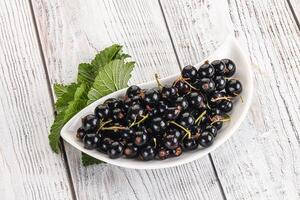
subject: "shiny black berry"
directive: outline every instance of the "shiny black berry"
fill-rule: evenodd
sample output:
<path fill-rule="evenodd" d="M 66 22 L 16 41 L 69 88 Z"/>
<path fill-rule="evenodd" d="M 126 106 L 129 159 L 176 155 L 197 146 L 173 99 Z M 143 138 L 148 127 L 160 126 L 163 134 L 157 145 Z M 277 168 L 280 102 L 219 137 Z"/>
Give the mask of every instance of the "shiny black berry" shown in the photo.
<path fill-rule="evenodd" d="M 165 113 L 168 108 L 168 105 L 163 101 L 159 101 L 158 105 L 157 106 L 158 113 L 162 115 Z"/>
<path fill-rule="evenodd" d="M 175 107 L 171 107 L 167 109 L 166 109 L 164 113 L 164 119 L 169 120 L 174 120 L 179 116 L 180 112 L 181 111 L 177 108 Z"/>
<path fill-rule="evenodd" d="M 162 147 L 162 149 L 161 147 L 158 151 L 158 158 L 162 160 L 167 159 L 170 155 L 170 150 L 167 149 Z"/>
<path fill-rule="evenodd" d="M 235 96 L 239 95 L 242 91 L 242 85 L 240 81 L 235 79 L 231 79 L 227 81 L 225 88 L 227 94 L 231 96 Z"/>
<path fill-rule="evenodd" d="M 85 130 L 94 130 L 98 127 L 99 123 L 99 119 L 94 115 L 90 114 L 91 115 L 88 115 L 83 118 L 82 119 L 82 124 Z"/>
<path fill-rule="evenodd" d="M 131 98 L 140 94 L 141 92 L 141 88 L 135 85 L 133 85 L 129 87 L 126 92 L 127 97 Z"/>
<path fill-rule="evenodd" d="M 126 114 L 122 109 L 118 108 L 114 108 L 112 111 L 112 118 L 115 122 L 119 122 L 123 120 L 124 120 Z"/>
<path fill-rule="evenodd" d="M 166 135 L 173 135 L 175 137 L 179 138 L 179 139 L 183 137 L 184 136 L 184 132 L 181 130 L 179 130 L 175 128 L 168 128 L 167 132 L 166 130 Z"/>
<path fill-rule="evenodd" d="M 201 65 L 199 69 L 198 70 L 198 76 L 200 79 L 203 78 L 212 78 L 214 75 L 215 71 L 214 67 L 210 64 L 208 63 L 204 63 L 206 64 Z"/>
<path fill-rule="evenodd" d="M 214 139 L 214 138 L 213 134 L 207 131 L 204 131 L 201 135 L 199 139 L 199 145 L 203 147 L 207 147 L 209 146 L 213 143 Z"/>
<path fill-rule="evenodd" d="M 197 149 L 198 145 L 198 144 L 195 138 L 193 137 L 189 137 L 191 138 L 185 138 L 183 141 L 184 148 L 188 150 L 193 150 Z"/>
<path fill-rule="evenodd" d="M 224 89 L 226 85 L 226 81 L 224 77 L 222 76 L 216 76 L 213 78 L 213 82 L 214 80 L 216 90 L 220 90 L 219 91 Z"/>
<path fill-rule="evenodd" d="M 190 107 L 196 108 L 200 108 L 202 106 L 203 100 L 202 95 L 198 94 L 200 93 L 194 92 L 192 92 L 188 94 L 187 97 L 188 103 Z"/>
<path fill-rule="evenodd" d="M 95 133 L 88 133 L 90 134 L 86 134 L 83 139 L 84 147 L 84 148 L 88 149 L 92 149 L 96 148 L 96 146 L 99 140 L 99 138 L 98 136 L 97 138 Z"/>
<path fill-rule="evenodd" d="M 216 137 L 218 132 L 218 129 L 213 125 L 209 125 L 211 126 L 207 126 L 205 129 L 205 131 L 212 133 L 213 136 Z"/>
<path fill-rule="evenodd" d="M 187 99 L 184 97 L 180 97 L 182 96 L 178 97 L 177 97 L 175 101 L 174 106 L 180 110 L 183 111 L 187 109 L 189 105 Z"/>
<path fill-rule="evenodd" d="M 215 71 L 215 75 L 219 76 L 223 76 L 225 74 L 225 70 L 226 66 L 225 65 L 222 61 L 218 60 L 213 60 L 215 61 L 211 62 L 211 65 L 214 67 Z"/>
<path fill-rule="evenodd" d="M 150 146 L 147 146 L 145 147 L 140 150 L 140 154 L 139 158 L 142 160 L 146 161 L 153 160 L 155 156 L 155 151 L 154 147 Z"/>
<path fill-rule="evenodd" d="M 100 119 L 106 120 L 108 119 L 110 115 L 110 111 L 107 105 L 99 105 L 95 108 L 94 112 L 95 116 Z"/>
<path fill-rule="evenodd" d="M 177 137 L 173 135 L 168 135 L 164 137 L 164 141 L 165 147 L 172 150 L 173 149 L 177 148 L 179 145 L 179 141 Z"/>
<path fill-rule="evenodd" d="M 218 106 L 221 111 L 227 113 L 231 111 L 232 111 L 233 107 L 233 102 L 230 100 L 224 100 L 218 105 L 220 106 Z"/>
<path fill-rule="evenodd" d="M 155 119 L 154 117 L 150 123 L 150 127 L 151 129 L 154 133 L 158 133 L 166 129 L 167 125 L 167 123 L 160 117 L 155 117 Z"/>
<path fill-rule="evenodd" d="M 121 157 L 123 154 L 124 149 L 124 145 L 120 142 L 116 141 L 117 142 L 113 142 L 107 152 L 108 156 L 113 159 Z"/>
<path fill-rule="evenodd" d="M 225 64 L 226 68 L 225 66 L 225 71 L 224 75 L 227 77 L 229 77 L 233 76 L 236 70 L 236 66 L 232 60 L 228 59 L 222 59 L 221 61 Z"/>
<path fill-rule="evenodd" d="M 131 122 L 132 122 L 138 118 L 139 118 L 143 115 L 144 115 L 145 110 L 138 104 L 136 104 L 131 107 L 129 109 L 127 113 L 127 117 L 126 115 L 128 121 Z"/>
<path fill-rule="evenodd" d="M 87 133 L 83 127 L 80 127 L 77 131 L 76 137 L 81 140 L 83 139 L 86 134 Z"/>
<path fill-rule="evenodd" d="M 137 156 L 138 154 L 138 147 L 132 143 L 128 143 L 128 145 L 127 143 L 124 149 L 124 155 L 129 158 L 132 158 Z"/>
<path fill-rule="evenodd" d="M 189 93 L 191 89 L 190 86 L 185 82 L 180 80 L 176 82 L 175 85 L 175 86 L 178 90 L 179 94 L 183 95 L 188 93 L 188 91 Z"/>
<path fill-rule="evenodd" d="M 183 78 L 187 78 L 188 79 L 192 82 L 194 82 L 196 80 L 197 76 L 197 70 L 194 66 L 190 65 L 186 65 L 188 66 L 185 66 L 182 70 L 181 74 Z"/>
<path fill-rule="evenodd" d="M 145 104 L 154 105 L 158 104 L 159 100 L 160 102 L 160 94 L 157 90 L 153 89 L 150 89 L 146 91 L 145 94 L 144 101 L 147 103 Z"/>
<path fill-rule="evenodd" d="M 134 136 L 134 131 L 132 129 L 128 129 L 126 130 L 122 130 L 119 134 L 119 138 L 121 141 L 128 142 L 132 140 Z"/>
<path fill-rule="evenodd" d="M 110 148 L 111 144 L 113 141 L 109 138 L 105 138 L 97 144 L 97 150 L 104 153 L 107 153 L 108 149 Z"/>
<path fill-rule="evenodd" d="M 163 99 L 166 99 L 168 100 L 176 98 L 178 95 L 178 89 L 176 87 L 172 86 L 165 86 L 162 88 L 161 95 Z"/>
<path fill-rule="evenodd" d="M 215 89 L 215 84 L 213 80 L 209 78 L 204 78 L 200 79 L 200 90 L 204 93 L 210 93 L 214 91 Z"/>
<path fill-rule="evenodd" d="M 180 156 L 181 155 L 183 151 L 181 146 L 180 146 L 175 149 L 171 150 L 171 155 L 175 156 L 176 157 Z"/>
<path fill-rule="evenodd" d="M 193 125 L 195 121 L 194 117 L 189 114 L 191 113 L 185 112 L 187 113 L 183 113 L 180 118 L 179 121 L 179 123 L 183 126 L 187 128 Z"/>
<path fill-rule="evenodd" d="M 148 140 L 148 135 L 147 131 L 144 127 L 142 128 L 141 128 L 137 130 L 136 131 L 134 135 L 134 144 L 137 146 L 143 146 Z"/>

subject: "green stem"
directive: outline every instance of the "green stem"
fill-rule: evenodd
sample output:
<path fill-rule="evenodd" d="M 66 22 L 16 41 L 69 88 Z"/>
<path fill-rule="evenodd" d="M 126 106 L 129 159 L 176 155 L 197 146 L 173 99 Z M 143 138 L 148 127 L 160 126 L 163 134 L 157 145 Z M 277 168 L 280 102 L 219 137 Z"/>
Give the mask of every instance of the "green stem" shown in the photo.
<path fill-rule="evenodd" d="M 217 102 L 215 101 L 226 99 L 224 100 L 229 100 L 233 97 L 226 96 L 224 97 L 218 97 L 214 99 L 211 99 L 212 102 Z"/>
<path fill-rule="evenodd" d="M 156 150 L 157 143 L 156 138 L 153 138 L 154 143 L 154 147 Z"/>
<path fill-rule="evenodd" d="M 100 126 L 101 125 L 97 131 L 101 130 L 105 125 L 113 121 L 111 120 L 109 120 L 104 122 L 101 124 L 100 122 Z M 102 121 L 101 120 L 101 122 L 102 122 Z"/>
<path fill-rule="evenodd" d="M 111 127 L 105 127 L 100 130 L 115 130 L 113 131 L 118 130 L 127 130 L 128 128 L 127 127 L 113 126 Z"/>
<path fill-rule="evenodd" d="M 208 112 L 206 110 L 202 112 L 195 121 L 195 124 L 199 125 L 204 115 Z M 199 123 L 197 123 L 198 121 Z"/>
<path fill-rule="evenodd" d="M 142 116 L 143 118 L 137 122 L 135 121 L 131 124 L 129 128 L 134 127 L 132 126 L 138 125 L 144 122 L 149 116 L 148 113 L 146 116 Z"/>
<path fill-rule="evenodd" d="M 199 90 L 193 86 L 184 79 L 182 79 L 188 86 L 189 84 L 189 87 L 197 91 Z"/>
<path fill-rule="evenodd" d="M 226 122 L 232 120 L 229 118 L 227 119 L 223 119 L 214 121 L 209 125 L 212 125 L 217 122 Z"/>
<path fill-rule="evenodd" d="M 155 77 L 158 87 L 162 88 L 163 86 L 159 80 L 158 74 L 155 73 Z"/>
<path fill-rule="evenodd" d="M 191 132 L 187 129 L 181 125 L 177 123 L 174 121 L 170 121 L 170 123 L 175 125 L 185 131 L 186 133 L 183 138 L 187 137 L 186 136 L 187 134 L 190 139 L 191 135 Z"/>

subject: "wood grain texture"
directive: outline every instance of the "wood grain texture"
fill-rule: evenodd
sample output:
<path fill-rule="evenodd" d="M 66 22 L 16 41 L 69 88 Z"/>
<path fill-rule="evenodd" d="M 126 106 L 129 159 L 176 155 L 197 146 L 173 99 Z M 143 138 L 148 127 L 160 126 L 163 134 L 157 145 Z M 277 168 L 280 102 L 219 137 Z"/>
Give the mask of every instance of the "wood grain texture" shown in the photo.
<path fill-rule="evenodd" d="M 229 13 L 223 23 L 229 22 L 229 26 L 238 38 L 246 51 L 248 51 L 252 61 L 259 67 L 255 69 L 255 79 L 256 93 L 250 113 L 237 133 L 225 144 L 212 153 L 212 158 L 227 199 L 300 199 L 300 141 L 299 136 L 300 124 L 299 115 L 300 103 L 299 99 L 300 93 L 299 77 L 300 55 L 300 33 L 286 1 L 264 1 L 254 0 L 250 1 L 230 0 L 228 6 L 226 1 L 209 1 L 183 0 L 177 1 L 161 0 L 162 5 L 177 52 L 181 63 L 196 63 L 199 55 L 205 55 L 214 49 L 214 45 L 206 46 L 203 54 L 203 41 L 212 41 L 212 44 L 218 44 L 219 38 L 209 39 L 202 35 L 207 31 L 196 24 L 202 24 L 202 20 L 198 16 L 209 16 L 205 20 L 210 19 L 211 10 L 222 8 L 218 13 Z M 214 25 L 218 27 L 219 23 Z"/>
<path fill-rule="evenodd" d="M 110 44 L 117 42 L 124 45 L 126 52 L 133 56 L 133 59 L 137 61 L 137 66 L 134 70 L 130 83 L 134 84 L 152 80 L 156 71 L 162 77 L 179 72 L 178 65 L 158 2 L 145 0 L 131 1 L 123 1 L 95 0 L 86 2 L 82 0 L 70 1 L 34 1 L 33 2 L 36 19 L 38 20 L 38 27 L 46 60 L 51 82 L 69 82 L 74 80 L 78 63 L 90 60 L 95 52 Z M 67 154 L 77 199 L 206 199 L 222 199 L 222 197 L 218 183 L 208 157 L 190 164 L 170 169 L 160 170 L 129 170 L 105 164 L 85 168 L 80 163 L 80 152 L 66 144 Z"/>
<path fill-rule="evenodd" d="M 53 119 L 53 110 L 42 60 L 40 54 L 36 34 L 28 1 L 14 1 L 4 0 L 0 2 L 0 105 L 0 130 L 1 134 L 0 147 L 0 191 L 1 199 L 9 200 L 16 199 L 70 199 L 71 194 L 66 171 L 65 166 L 61 157 L 52 153 L 49 147 L 47 135 L 49 131 L 49 126 Z"/>

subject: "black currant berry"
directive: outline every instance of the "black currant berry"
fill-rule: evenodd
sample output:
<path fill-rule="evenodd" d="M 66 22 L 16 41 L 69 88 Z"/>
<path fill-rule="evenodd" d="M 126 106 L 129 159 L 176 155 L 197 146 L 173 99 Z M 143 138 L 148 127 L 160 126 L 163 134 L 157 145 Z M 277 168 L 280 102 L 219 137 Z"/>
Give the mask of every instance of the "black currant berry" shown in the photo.
<path fill-rule="evenodd" d="M 190 65 L 186 65 L 188 66 L 185 66 L 182 70 L 181 74 L 183 78 L 187 78 L 188 79 L 192 82 L 194 82 L 196 80 L 197 76 L 197 70 L 194 66 Z"/>
<path fill-rule="evenodd" d="M 240 81 L 235 79 L 231 79 L 229 80 L 228 80 L 225 87 L 226 93 L 230 96 L 235 96 L 239 95 L 242 91 L 242 85 Z"/>
<path fill-rule="evenodd" d="M 198 144 L 195 138 L 193 137 L 189 137 L 191 138 L 185 138 L 183 141 L 184 148 L 188 150 L 193 150 L 197 149 L 198 145 Z"/>
<path fill-rule="evenodd" d="M 176 87 L 170 86 L 165 86 L 162 88 L 161 95 L 163 99 L 166 99 L 168 100 L 176 98 L 178 94 L 178 89 Z"/>
<path fill-rule="evenodd" d="M 132 143 L 128 143 L 128 145 L 127 143 L 124 149 L 124 155 L 129 158 L 133 158 L 137 156 L 138 154 L 138 147 L 136 146 Z"/>
<path fill-rule="evenodd" d="M 129 122 L 132 122 L 143 115 L 145 111 L 144 110 L 139 104 L 136 104 L 131 107 L 129 109 L 127 113 L 127 116 L 126 117 Z"/>
<path fill-rule="evenodd" d="M 162 147 L 162 149 L 161 147 L 158 151 L 158 158 L 162 160 L 167 159 L 170 155 L 170 150 L 166 149 Z"/>
<path fill-rule="evenodd" d="M 112 118 L 115 122 L 119 122 L 123 120 L 124 120 L 126 113 L 124 113 L 124 111 L 122 109 L 118 108 L 114 108 L 112 111 Z"/>
<path fill-rule="evenodd" d="M 98 136 L 97 138 L 95 133 L 88 133 L 90 134 L 86 134 L 83 139 L 84 147 L 84 148 L 88 149 L 92 149 L 96 148 L 96 146 L 99 140 L 99 138 Z"/>
<path fill-rule="evenodd" d="M 99 105 L 95 108 L 94 112 L 95 116 L 100 119 L 106 120 L 108 119 L 110 115 L 110 111 L 107 105 Z"/>
<path fill-rule="evenodd" d="M 140 94 L 141 92 L 141 91 L 140 87 L 136 86 L 137 85 L 133 85 L 129 87 L 126 92 L 127 97 L 131 98 Z"/>
<path fill-rule="evenodd" d="M 200 79 L 203 78 L 212 78 L 214 75 L 215 71 L 214 67 L 210 64 L 208 63 L 204 63 L 206 64 L 201 65 L 199 69 L 198 70 L 198 76 Z"/>
<path fill-rule="evenodd" d="M 214 139 L 214 138 L 213 134 L 207 131 L 204 131 L 201 135 L 199 139 L 199 145 L 203 147 L 207 147 L 209 146 L 213 143 Z"/>
<path fill-rule="evenodd" d="M 185 82 L 180 80 L 176 82 L 175 85 L 175 86 L 178 90 L 179 94 L 183 95 L 188 93 L 191 89 L 190 86 Z"/>
<path fill-rule="evenodd" d="M 122 141 L 128 142 L 132 140 L 134 136 L 134 131 L 132 129 L 128 129 L 126 130 L 122 130 L 119 135 L 119 139 Z"/>
<path fill-rule="evenodd" d="M 205 129 L 205 131 L 212 133 L 213 136 L 216 137 L 218 132 L 218 129 L 213 125 L 209 125 L 211 126 L 207 126 Z"/>
<path fill-rule="evenodd" d="M 228 99 L 229 100 L 225 100 L 221 101 L 221 102 L 218 106 L 221 111 L 226 113 L 230 112 L 233 108 L 233 103 L 232 101 Z"/>
<path fill-rule="evenodd" d="M 215 106 L 221 103 L 223 99 L 221 98 L 225 97 L 225 92 L 216 91 L 212 93 L 209 97 L 209 105 L 214 106 Z"/>
<path fill-rule="evenodd" d="M 195 120 L 193 116 L 190 115 L 190 113 L 186 112 L 187 113 L 183 113 L 180 118 L 179 121 L 179 123 L 183 126 L 187 128 L 193 125 Z"/>
<path fill-rule="evenodd" d="M 146 91 L 145 94 L 144 101 L 147 103 L 145 104 L 154 105 L 158 104 L 158 103 L 160 99 L 160 94 L 157 90 L 153 89 L 150 89 Z"/>
<path fill-rule="evenodd" d="M 204 78 L 200 79 L 200 90 L 204 93 L 210 93 L 214 91 L 215 89 L 215 85 L 214 81 L 209 78 Z"/>
<path fill-rule="evenodd" d="M 219 76 L 223 76 L 224 75 L 226 66 L 225 65 L 222 61 L 218 60 L 213 60 L 215 61 L 211 62 L 211 65 L 214 67 L 215 71 L 215 75 Z"/>
<path fill-rule="evenodd" d="M 225 66 L 225 71 L 224 75 L 227 77 L 229 77 L 233 76 L 236 70 L 236 66 L 232 60 L 228 59 L 223 59 L 220 61 L 224 63 L 226 67 Z"/>
<path fill-rule="evenodd" d="M 175 149 L 171 150 L 171 154 L 176 157 L 180 156 L 182 153 L 183 152 L 182 147 L 178 146 L 180 147 L 178 147 Z"/>
<path fill-rule="evenodd" d="M 188 102 L 189 106 L 193 107 L 194 108 L 200 108 L 202 106 L 203 100 L 202 95 L 198 94 L 200 93 L 194 92 L 192 92 L 188 94 L 187 97 Z"/>
<path fill-rule="evenodd" d="M 151 129 L 154 133 L 158 133 L 166 129 L 167 125 L 165 121 L 160 117 L 155 117 L 155 119 L 154 117 L 150 123 L 150 127 Z"/>
<path fill-rule="evenodd" d="M 117 142 L 113 142 L 107 152 L 108 156 L 113 159 L 121 157 L 123 154 L 124 149 L 124 145 L 120 142 L 116 141 Z"/>
<path fill-rule="evenodd" d="M 187 99 L 184 97 L 179 96 L 179 97 L 176 98 L 175 102 L 174 106 L 175 104 L 175 107 L 182 111 L 186 110 L 187 109 L 189 105 Z"/>
<path fill-rule="evenodd" d="M 110 148 L 111 144 L 113 141 L 109 138 L 105 138 L 97 144 L 97 150 L 104 153 L 107 153 L 108 149 Z"/>
<path fill-rule="evenodd" d="M 179 142 L 178 138 L 173 135 L 166 135 L 168 136 L 164 137 L 164 141 L 165 147 L 171 150 L 177 148 L 179 146 Z"/>
<path fill-rule="evenodd" d="M 150 146 L 146 146 L 146 147 L 141 149 L 140 151 L 140 155 L 139 158 L 144 161 L 146 161 L 153 160 L 155 156 L 155 151 L 154 147 Z"/>
<path fill-rule="evenodd" d="M 88 115 L 83 118 L 82 117 L 82 122 L 83 126 L 86 131 L 91 130 L 93 130 L 97 128 L 99 124 L 99 120 L 95 115 L 89 114 L 91 115 Z"/>
<path fill-rule="evenodd" d="M 181 111 L 177 108 L 175 107 L 171 107 L 167 109 L 164 113 L 164 119 L 169 120 L 174 120 L 179 116 L 180 112 Z"/>
<path fill-rule="evenodd" d="M 134 144 L 137 146 L 143 146 L 148 141 L 148 137 L 147 130 L 143 127 L 144 128 L 140 128 L 138 131 L 137 129 L 134 135 Z"/>
<path fill-rule="evenodd" d="M 213 82 L 214 80 L 216 90 L 220 90 L 219 91 L 224 89 L 226 85 L 226 81 L 224 77 L 222 76 L 216 76 L 213 78 Z"/>
<path fill-rule="evenodd" d="M 86 134 L 86 132 L 84 128 L 85 127 L 80 127 L 77 131 L 76 137 L 81 140 L 83 139 Z"/>

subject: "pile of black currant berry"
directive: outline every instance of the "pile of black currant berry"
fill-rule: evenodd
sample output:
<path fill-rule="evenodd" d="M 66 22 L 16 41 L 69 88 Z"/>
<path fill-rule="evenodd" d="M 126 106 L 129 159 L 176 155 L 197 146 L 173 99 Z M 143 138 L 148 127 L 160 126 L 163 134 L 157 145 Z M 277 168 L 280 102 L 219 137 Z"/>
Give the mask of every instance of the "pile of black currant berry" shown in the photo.
<path fill-rule="evenodd" d="M 190 65 L 184 67 L 181 73 L 181 77 L 174 81 L 173 85 L 162 85 L 156 76 L 158 87 L 151 89 L 143 89 L 134 85 L 128 88 L 125 96 L 118 99 L 112 98 L 107 100 L 102 104 L 96 107 L 94 113 L 86 116 L 82 119 L 82 125 L 78 130 L 76 135 L 78 139 L 82 140 L 86 149 L 94 149 L 106 154 L 111 158 L 117 158 L 123 156 L 130 158 L 137 158 L 145 161 L 155 159 L 165 159 L 174 156 L 180 156 L 183 151 L 195 150 L 199 146 L 203 148 L 210 146 L 213 142 L 224 122 L 230 119 L 227 114 L 232 110 L 234 97 L 239 96 L 242 91 L 242 85 L 240 81 L 232 77 L 236 71 L 236 67 L 233 61 L 229 59 L 224 59 L 211 62 L 205 62 L 198 70 L 194 67 Z"/>

